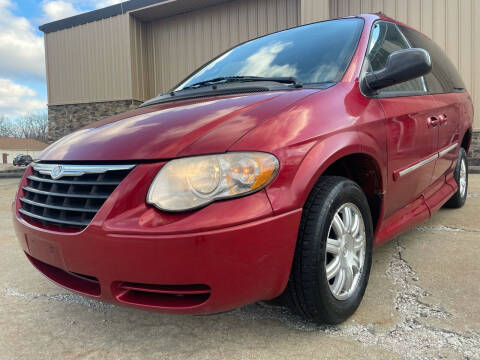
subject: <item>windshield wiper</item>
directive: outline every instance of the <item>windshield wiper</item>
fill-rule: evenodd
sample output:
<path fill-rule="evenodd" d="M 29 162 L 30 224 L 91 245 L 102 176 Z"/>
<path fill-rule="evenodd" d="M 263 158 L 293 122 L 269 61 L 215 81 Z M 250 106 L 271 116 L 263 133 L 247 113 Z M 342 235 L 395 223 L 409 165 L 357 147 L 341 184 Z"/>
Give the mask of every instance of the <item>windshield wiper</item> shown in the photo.
<path fill-rule="evenodd" d="M 270 77 L 248 76 L 229 76 L 227 77 L 219 77 L 195 83 L 191 85 L 185 87 L 180 90 L 182 90 L 199 88 L 205 86 L 228 83 L 241 82 L 252 82 L 265 81 L 292 84 L 297 88 L 304 86 L 297 78 L 293 77 Z"/>

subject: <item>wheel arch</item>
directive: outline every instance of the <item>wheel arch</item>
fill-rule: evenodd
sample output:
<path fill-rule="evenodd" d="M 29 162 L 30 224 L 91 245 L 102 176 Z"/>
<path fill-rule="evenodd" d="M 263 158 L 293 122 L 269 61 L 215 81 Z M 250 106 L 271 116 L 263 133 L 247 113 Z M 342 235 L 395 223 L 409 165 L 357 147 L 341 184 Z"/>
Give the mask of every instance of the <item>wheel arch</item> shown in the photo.
<path fill-rule="evenodd" d="M 461 146 L 462 147 L 464 148 L 467 153 L 468 153 L 471 144 L 472 138 L 472 129 L 471 127 L 466 130 L 462 139 Z"/>
<path fill-rule="evenodd" d="M 292 183 L 292 190 L 296 197 L 298 207 L 303 207 L 307 200 L 309 195 L 321 176 L 328 175 L 342 176 L 350 179 L 358 184 L 365 193 L 371 207 L 374 229 L 376 229 L 383 210 L 383 196 L 386 190 L 386 149 L 381 150 L 381 145 L 374 143 L 370 137 L 354 131 L 346 133 L 342 133 L 318 142 L 305 156 L 296 173 L 295 178 Z"/>
<path fill-rule="evenodd" d="M 370 208 L 374 230 L 377 228 L 379 221 L 383 205 L 383 188 L 381 171 L 377 162 L 372 156 L 365 153 L 355 153 L 342 157 L 331 164 L 320 176 L 339 176 L 350 179 L 359 185 L 367 198 Z"/>

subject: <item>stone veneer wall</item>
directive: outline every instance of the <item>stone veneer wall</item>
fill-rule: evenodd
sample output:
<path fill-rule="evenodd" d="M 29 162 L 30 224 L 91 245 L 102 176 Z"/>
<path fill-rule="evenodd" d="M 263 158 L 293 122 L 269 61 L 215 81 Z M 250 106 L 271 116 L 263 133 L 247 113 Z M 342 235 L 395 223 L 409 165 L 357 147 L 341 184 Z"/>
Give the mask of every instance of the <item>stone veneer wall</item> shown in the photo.
<path fill-rule="evenodd" d="M 480 171 L 480 131 L 473 131 L 471 145 L 469 151 L 469 165 L 476 168 L 476 170 Z"/>
<path fill-rule="evenodd" d="M 49 132 L 49 141 L 54 141 L 93 122 L 101 120 L 106 117 L 115 115 L 135 108 L 142 102 L 135 100 L 123 100 L 119 101 L 114 101 L 78 104 L 56 105 L 52 105 L 48 107 Z"/>

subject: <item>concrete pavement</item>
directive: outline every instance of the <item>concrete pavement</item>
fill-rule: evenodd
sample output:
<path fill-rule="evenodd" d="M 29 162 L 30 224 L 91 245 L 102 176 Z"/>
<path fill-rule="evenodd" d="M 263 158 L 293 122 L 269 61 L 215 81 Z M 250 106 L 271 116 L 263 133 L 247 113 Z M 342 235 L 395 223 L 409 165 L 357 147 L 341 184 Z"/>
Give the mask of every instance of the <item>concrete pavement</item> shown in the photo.
<path fill-rule="evenodd" d="M 104 304 L 72 294 L 48 281 L 30 265 L 17 244 L 11 222 L 10 205 L 15 193 L 18 179 L 0 179 L 0 186 L 0 271 L 0 360 L 25 359 L 347 359 L 480 359 L 480 222 L 477 217 L 480 212 L 480 175 L 471 175 L 469 197 L 464 208 L 457 210 L 443 209 L 426 223 L 382 246 L 374 252 L 374 262 L 365 298 L 356 314 L 344 324 L 334 327 L 319 327 L 303 321 L 281 307 L 263 303 L 254 304 L 223 314 L 208 316 L 176 316 L 151 313 Z"/>

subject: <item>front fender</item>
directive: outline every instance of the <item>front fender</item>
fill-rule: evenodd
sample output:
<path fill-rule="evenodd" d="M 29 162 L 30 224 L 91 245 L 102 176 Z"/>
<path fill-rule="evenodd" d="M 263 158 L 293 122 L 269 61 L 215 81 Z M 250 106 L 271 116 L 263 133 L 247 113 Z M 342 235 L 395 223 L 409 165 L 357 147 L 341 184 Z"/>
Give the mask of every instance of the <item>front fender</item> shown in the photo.
<path fill-rule="evenodd" d="M 344 157 L 355 154 L 365 154 L 374 159 L 381 174 L 381 180 L 382 192 L 386 187 L 386 153 L 384 148 L 365 133 L 356 131 L 350 131 L 334 134 L 319 140 L 309 146 L 305 145 L 295 148 L 284 149 L 277 155 L 286 160 L 283 164 L 277 180 L 266 190 L 275 213 L 280 213 L 303 207 L 312 189 L 319 178 L 333 163 Z M 293 171 L 295 154 L 308 147 L 303 157 L 299 159 L 295 171 Z"/>

